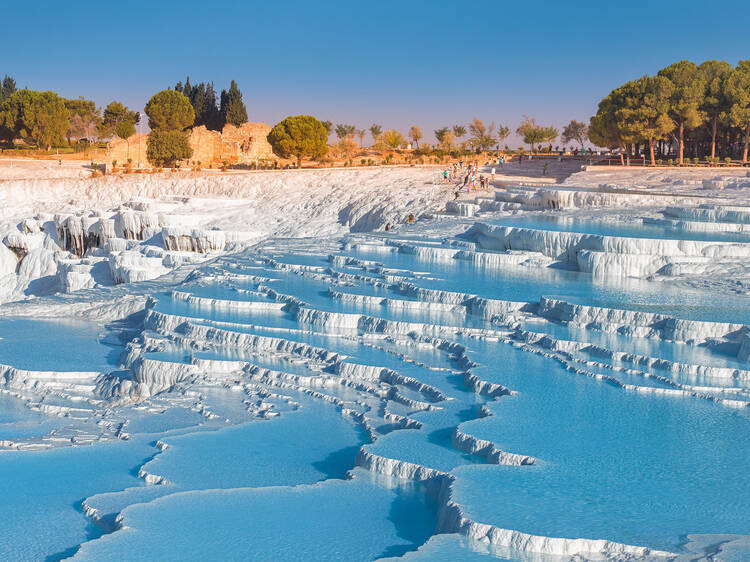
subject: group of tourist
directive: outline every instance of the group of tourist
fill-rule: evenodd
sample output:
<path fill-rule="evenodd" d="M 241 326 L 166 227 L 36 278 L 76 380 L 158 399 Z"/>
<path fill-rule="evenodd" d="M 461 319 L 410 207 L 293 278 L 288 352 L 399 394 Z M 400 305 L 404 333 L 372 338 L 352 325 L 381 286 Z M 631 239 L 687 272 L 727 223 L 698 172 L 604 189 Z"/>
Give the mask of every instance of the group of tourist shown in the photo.
<path fill-rule="evenodd" d="M 476 162 L 470 163 L 460 160 L 452 164 L 442 172 L 442 179 L 444 183 L 454 182 L 460 180 L 460 176 L 464 169 L 467 170 L 460 185 L 459 191 L 465 187 L 467 192 L 474 191 L 490 191 L 494 184 L 496 169 L 493 165 L 489 176 L 479 173 L 479 167 Z M 502 166 L 504 158 L 500 157 L 497 161 L 497 166 Z"/>

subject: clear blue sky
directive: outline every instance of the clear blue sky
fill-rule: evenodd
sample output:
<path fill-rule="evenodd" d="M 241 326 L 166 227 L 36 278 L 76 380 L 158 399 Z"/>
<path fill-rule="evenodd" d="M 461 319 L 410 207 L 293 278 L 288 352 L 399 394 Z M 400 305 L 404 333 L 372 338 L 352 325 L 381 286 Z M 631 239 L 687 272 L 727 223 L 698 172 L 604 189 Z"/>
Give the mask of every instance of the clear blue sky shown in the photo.
<path fill-rule="evenodd" d="M 733 63 L 750 57 L 750 1 L 589 2 L 409 1 L 226 1 L 91 1 L 57 2 L 45 1 L 1 3 L 0 74 L 14 75 L 20 87 L 56 91 L 67 97 L 83 96 L 103 105 L 114 99 L 140 110 L 152 94 L 190 76 L 192 82 L 213 81 L 220 91 L 234 78 L 242 89 L 250 120 L 273 124 L 287 115 L 304 113 L 365 128 L 374 122 L 406 131 L 411 124 L 420 125 L 429 141 L 438 126 L 467 122 L 474 116 L 516 127 L 523 114 L 535 116 L 539 122 L 560 127 L 571 119 L 588 120 L 599 100 L 618 84 L 685 58 L 698 62 L 716 58 Z"/>

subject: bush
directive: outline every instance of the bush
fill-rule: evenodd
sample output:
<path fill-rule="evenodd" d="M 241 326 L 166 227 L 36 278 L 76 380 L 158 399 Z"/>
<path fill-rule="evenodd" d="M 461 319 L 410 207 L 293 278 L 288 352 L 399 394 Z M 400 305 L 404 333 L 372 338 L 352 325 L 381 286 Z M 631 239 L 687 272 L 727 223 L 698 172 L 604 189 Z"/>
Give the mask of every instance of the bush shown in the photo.
<path fill-rule="evenodd" d="M 154 130 L 149 135 L 147 145 L 147 158 L 153 165 L 160 166 L 170 166 L 181 160 L 190 158 L 193 152 L 184 133 L 179 131 L 166 131 Z"/>
<path fill-rule="evenodd" d="M 725 159 L 724 160 L 727 165 L 731 164 L 731 157 L 725 157 Z"/>
<path fill-rule="evenodd" d="M 671 158 L 669 158 L 668 161 L 667 160 L 669 166 L 672 166 L 674 164 L 674 160 Z"/>

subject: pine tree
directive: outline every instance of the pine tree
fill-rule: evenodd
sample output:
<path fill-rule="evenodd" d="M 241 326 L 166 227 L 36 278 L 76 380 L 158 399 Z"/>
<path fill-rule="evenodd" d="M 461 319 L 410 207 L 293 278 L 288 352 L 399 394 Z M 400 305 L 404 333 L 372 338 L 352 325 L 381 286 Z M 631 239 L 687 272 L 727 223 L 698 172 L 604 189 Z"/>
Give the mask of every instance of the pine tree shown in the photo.
<path fill-rule="evenodd" d="M 242 95 L 236 83 L 232 79 L 229 91 L 222 90 L 221 97 L 221 119 L 224 124 L 230 124 L 238 127 L 248 121 L 246 108 L 242 100 Z"/>
<path fill-rule="evenodd" d="M 15 81 L 11 76 L 5 75 L 3 79 L 1 88 L 0 89 L 0 100 L 7 99 L 11 95 L 17 90 Z"/>
<path fill-rule="evenodd" d="M 189 99 L 191 98 L 192 88 L 190 81 L 189 76 L 188 76 L 183 87 L 182 93 Z"/>

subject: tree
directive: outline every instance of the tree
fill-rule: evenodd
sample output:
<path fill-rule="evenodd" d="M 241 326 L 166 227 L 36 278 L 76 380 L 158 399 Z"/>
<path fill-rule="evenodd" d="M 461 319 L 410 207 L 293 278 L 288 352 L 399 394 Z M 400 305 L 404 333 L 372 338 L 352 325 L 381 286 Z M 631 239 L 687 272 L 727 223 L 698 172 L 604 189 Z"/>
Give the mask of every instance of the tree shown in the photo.
<path fill-rule="evenodd" d="M 111 101 L 105 108 L 103 112 L 103 116 L 100 129 L 102 136 L 108 136 L 112 134 L 117 134 L 117 128 L 123 133 L 131 128 L 120 127 L 120 124 L 127 122 L 133 125 L 139 122 L 140 118 L 139 113 L 130 110 L 123 104 L 116 101 Z"/>
<path fill-rule="evenodd" d="M 356 132 L 359 138 L 359 142 L 360 148 L 364 146 L 363 145 L 364 139 L 367 133 L 367 129 L 358 129 Z"/>
<path fill-rule="evenodd" d="M 561 137 L 562 142 L 566 144 L 572 141 L 578 142 L 581 145 L 582 149 L 588 136 L 588 131 L 589 127 L 584 122 L 580 122 L 574 119 L 570 123 L 564 127 Z"/>
<path fill-rule="evenodd" d="M 329 135 L 332 133 L 333 129 L 333 124 L 330 120 L 326 120 L 321 122 L 327 133 Z"/>
<path fill-rule="evenodd" d="M 624 152 L 626 143 L 630 141 L 622 130 L 618 118 L 618 112 L 620 108 L 624 106 L 624 97 L 622 88 L 617 88 L 599 103 L 597 114 L 590 119 L 590 124 L 588 134 L 589 138 L 594 144 L 612 149 L 619 148 L 620 152 L 621 163 L 624 163 Z"/>
<path fill-rule="evenodd" d="M 355 135 L 357 130 L 354 125 L 344 124 L 338 124 L 335 128 L 335 132 L 339 140 L 347 139 L 351 139 Z"/>
<path fill-rule="evenodd" d="M 193 151 L 188 142 L 186 134 L 182 130 L 157 129 L 151 131 L 148 137 L 147 144 L 147 158 L 153 165 L 160 166 L 173 166 L 177 161 L 189 159 L 192 155 Z"/>
<path fill-rule="evenodd" d="M 469 144 L 477 150 L 486 150 L 490 148 L 495 144 L 494 135 L 494 130 L 495 126 L 492 122 L 487 128 L 481 120 L 476 117 L 475 116 L 470 124 L 469 122 L 469 133 L 471 137 Z"/>
<path fill-rule="evenodd" d="M 0 101 L 8 98 L 17 91 L 16 84 L 15 80 L 11 76 L 5 75 L 2 81 L 0 88 Z"/>
<path fill-rule="evenodd" d="M 267 138 L 275 154 L 283 158 L 297 158 L 297 168 L 301 168 L 301 162 L 303 157 L 318 159 L 322 158 L 328 152 L 327 139 L 328 135 L 324 126 L 315 117 L 306 115 L 288 117 L 274 126 Z"/>
<path fill-rule="evenodd" d="M 506 126 L 502 125 L 498 125 L 496 135 L 498 140 L 498 144 L 501 145 L 503 144 L 504 140 L 510 136 L 510 128 Z"/>
<path fill-rule="evenodd" d="M 247 111 L 242 99 L 242 95 L 235 81 L 233 79 L 230 84 L 230 88 L 228 92 L 223 90 L 221 94 L 220 113 L 224 124 L 230 124 L 238 127 L 248 121 Z"/>
<path fill-rule="evenodd" d="M 16 138 L 21 136 L 26 137 L 28 134 L 24 117 L 33 102 L 35 92 L 25 89 L 13 93 L 0 104 L 0 138 L 10 143 Z"/>
<path fill-rule="evenodd" d="M 684 60 L 673 64 L 659 71 L 657 75 L 668 79 L 672 84 L 672 91 L 669 102 L 669 115 L 674 123 L 674 128 L 678 133 L 677 137 L 679 145 L 679 163 L 684 164 L 684 137 L 685 129 L 693 129 L 701 125 L 705 119 L 705 115 L 700 111 L 705 89 L 704 77 L 696 64 L 690 61 Z"/>
<path fill-rule="evenodd" d="M 127 139 L 136 133 L 135 124 L 129 121 L 124 121 L 117 124 L 114 131 L 116 135 L 122 139 Z"/>
<path fill-rule="evenodd" d="M 418 149 L 419 144 L 419 140 L 422 139 L 423 135 L 421 130 L 418 126 L 414 125 L 410 128 L 408 135 L 410 139 L 414 142 Z"/>
<path fill-rule="evenodd" d="M 438 148 L 446 152 L 452 151 L 454 147 L 454 137 L 452 131 L 445 127 L 445 133 L 441 135 L 441 139 L 439 139 Z"/>
<path fill-rule="evenodd" d="M 535 118 L 526 116 L 524 116 L 522 121 L 516 131 L 517 134 L 523 137 L 525 143 L 530 145 L 531 152 L 535 151 L 535 145 L 545 141 L 545 133 L 544 128 L 536 124 Z"/>
<path fill-rule="evenodd" d="M 742 160 L 748 162 L 748 152 L 750 144 L 750 58 L 739 62 L 738 64 L 727 77 L 725 83 L 725 91 L 729 104 L 729 118 L 732 124 L 744 130 L 744 146 Z"/>
<path fill-rule="evenodd" d="M 732 66 L 724 61 L 710 60 L 702 63 L 698 68 L 703 77 L 705 88 L 700 109 L 706 116 L 711 134 L 711 160 L 716 156 L 716 143 L 719 121 L 727 118 L 729 107 L 729 103 L 725 94 L 724 87 L 726 79 L 732 71 Z"/>
<path fill-rule="evenodd" d="M 373 142 L 376 143 L 379 139 L 382 133 L 382 128 L 381 126 L 377 124 L 373 124 L 369 129 L 370 132 L 373 138 Z"/>
<path fill-rule="evenodd" d="M 655 166 L 655 154 L 654 145 L 656 141 L 664 138 L 674 129 L 674 124 L 669 115 L 674 86 L 670 80 L 663 76 L 645 76 L 637 80 L 626 83 L 622 88 L 624 93 L 624 105 L 615 113 L 626 133 L 636 140 L 648 141 L 649 145 L 651 164 Z"/>
<path fill-rule="evenodd" d="M 559 131 L 553 126 L 541 127 L 542 135 L 544 141 L 548 143 L 549 147 L 550 153 L 552 149 L 552 144 L 559 135 Z"/>
<path fill-rule="evenodd" d="M 202 110 L 200 113 L 200 125 L 204 125 L 211 130 L 221 130 L 223 125 L 221 116 L 217 102 L 216 93 L 213 82 L 206 84 L 204 101 Z"/>
<path fill-rule="evenodd" d="M 466 131 L 467 132 L 465 127 L 461 125 L 454 125 L 452 129 L 453 135 L 457 140 L 459 140 L 466 135 Z"/>
<path fill-rule="evenodd" d="M 66 134 L 69 145 L 71 138 L 81 139 L 90 137 L 90 133 L 101 120 L 98 110 L 94 101 L 88 100 L 81 97 L 76 99 L 65 100 L 65 104 L 70 113 L 68 130 Z"/>
<path fill-rule="evenodd" d="M 188 98 L 183 94 L 174 90 L 164 90 L 152 96 L 145 107 L 145 111 L 149 118 L 149 126 L 152 130 L 173 131 L 182 131 L 193 125 L 195 117 L 194 110 Z"/>
<path fill-rule="evenodd" d="M 386 131 L 382 134 L 382 139 L 388 147 L 394 149 L 398 149 L 406 144 L 406 140 L 402 134 L 394 129 Z"/>
<path fill-rule="evenodd" d="M 443 127 L 434 131 L 434 134 L 439 144 L 443 142 L 445 138 L 450 132 L 449 128 L 447 127 Z"/>
<path fill-rule="evenodd" d="M 26 140 L 36 144 L 39 148 L 62 144 L 69 127 L 69 121 L 70 113 L 65 104 L 65 100 L 56 93 L 49 91 L 41 92 L 26 89 L 16 91 L 3 101 L 0 107 L 0 135 L 7 140 L 20 136 Z"/>

